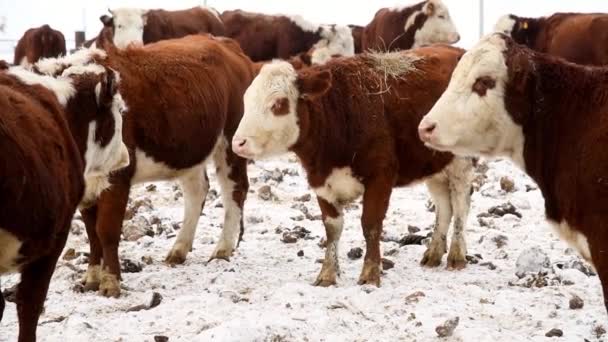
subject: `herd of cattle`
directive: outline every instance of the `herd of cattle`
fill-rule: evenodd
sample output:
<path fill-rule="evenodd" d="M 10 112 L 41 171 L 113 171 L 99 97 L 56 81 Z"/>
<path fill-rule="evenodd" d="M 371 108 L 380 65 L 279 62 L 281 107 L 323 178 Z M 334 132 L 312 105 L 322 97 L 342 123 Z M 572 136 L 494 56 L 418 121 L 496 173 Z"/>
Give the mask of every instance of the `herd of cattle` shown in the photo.
<path fill-rule="evenodd" d="M 119 240 L 131 185 L 150 181 L 179 180 L 185 195 L 184 223 L 165 261 L 172 265 L 183 263 L 192 247 L 195 231 L 209 186 L 206 167 L 212 160 L 216 168 L 225 210 L 223 232 L 211 258 L 229 259 L 244 233 L 243 209 L 248 191 L 247 160 L 295 152 L 318 199 L 327 240 L 325 259 L 314 285 L 333 286 L 339 274 L 338 247 L 344 223 L 342 207 L 363 196 L 361 223 L 367 247 L 359 283 L 380 286 L 380 236 L 392 189 L 425 180 L 436 207 L 436 220 L 431 242 L 421 261 L 423 266 L 438 267 L 448 250 L 446 237 L 451 221 L 454 227 L 447 259 L 448 269 L 463 269 L 466 264 L 465 226 L 469 209 L 473 156 L 510 158 L 537 182 L 545 199 L 546 214 L 562 237 L 573 245 L 597 269 L 604 291 L 608 295 L 608 259 L 604 249 L 608 241 L 608 155 L 603 148 L 608 145 L 608 68 L 586 66 L 608 64 L 608 15 L 563 13 L 541 18 L 501 17 L 494 32 L 468 51 L 446 45 L 460 40 L 446 6 L 439 0 L 426 0 L 413 6 L 380 9 L 367 26 L 314 25 L 300 17 L 228 11 L 221 14 L 212 9 L 199 7 L 181 11 L 118 9 L 100 17 L 103 27 L 98 36 L 67 57 L 64 36 L 47 25 L 27 31 L 16 47 L 14 65 L 0 63 L 0 188 L 0 273 L 21 272 L 17 293 L 20 341 L 35 341 L 38 321 L 55 265 L 64 247 L 75 210 L 80 209 L 91 246 L 88 270 L 83 281 L 86 289 L 117 298 L 120 294 Z M 0 319 L 5 304 L 0 294 Z"/>

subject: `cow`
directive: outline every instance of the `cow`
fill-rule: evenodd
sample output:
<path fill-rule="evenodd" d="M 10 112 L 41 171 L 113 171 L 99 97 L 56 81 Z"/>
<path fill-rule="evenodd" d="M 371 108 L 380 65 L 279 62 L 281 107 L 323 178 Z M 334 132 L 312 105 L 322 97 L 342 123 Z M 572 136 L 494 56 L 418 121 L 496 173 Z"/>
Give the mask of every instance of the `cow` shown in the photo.
<path fill-rule="evenodd" d="M 466 245 L 464 237 L 464 228 L 470 204 L 470 185 L 472 161 L 466 158 L 455 158 L 449 153 L 437 153 L 425 147 L 417 138 L 417 126 L 422 117 L 433 105 L 447 86 L 452 71 L 463 50 L 446 46 L 436 46 L 405 52 L 395 52 L 387 54 L 364 54 L 353 57 L 337 58 L 325 64 L 296 71 L 291 64 L 281 60 L 265 65 L 246 92 L 244 98 L 245 112 L 232 141 L 232 151 L 243 157 L 253 159 L 264 158 L 292 151 L 296 154 L 307 174 L 308 182 L 316 194 L 327 236 L 327 246 L 323 265 L 314 285 L 327 286 L 335 284 L 339 269 L 337 250 L 344 222 L 342 207 L 363 195 L 362 227 L 367 246 L 363 268 L 358 283 L 380 285 L 380 240 L 383 222 L 393 187 L 408 185 L 421 179 L 426 181 L 437 208 L 433 238 L 421 261 L 423 265 L 431 267 L 439 266 L 447 250 L 446 235 L 453 215 L 454 229 L 447 265 L 451 269 L 463 269 L 466 264 Z"/>
<path fill-rule="evenodd" d="M 102 296 L 120 297 L 120 267 L 117 250 L 131 185 L 145 182 L 177 179 L 181 184 L 185 199 L 184 221 L 172 249 L 165 260 L 170 265 L 183 264 L 192 247 L 195 231 L 209 186 L 205 167 L 211 160 L 215 164 L 221 189 L 225 214 L 223 232 L 211 259 L 229 259 L 243 233 L 243 207 L 249 186 L 245 159 L 236 156 L 230 149 L 230 142 L 243 112 L 243 95 L 254 76 L 253 64 L 232 39 L 202 35 L 191 35 L 180 39 L 166 40 L 138 47 L 134 46 L 121 50 L 107 43 L 106 54 L 94 49 L 85 49 L 76 56 L 39 63 L 37 71 L 55 75 L 72 63 L 86 65 L 91 60 L 120 72 L 122 80 L 119 88 L 129 109 L 125 114 L 124 137 L 132 162 L 130 166 L 113 175 L 111 188 L 102 194 L 95 204 L 83 211 L 82 215 L 90 241 L 91 252 L 88 269 L 83 281 L 85 290 L 98 290 Z"/>
<path fill-rule="evenodd" d="M 106 29 L 110 29 L 115 47 L 124 48 L 130 44 L 138 44 L 142 45 L 168 39 L 179 38 L 192 34 L 207 33 L 217 36 L 223 36 L 225 32 L 224 26 L 216 10 L 209 7 L 197 6 L 186 10 L 170 11 L 159 9 L 120 8 L 112 10 L 108 9 L 111 16 L 102 15 L 100 19 Z"/>
<path fill-rule="evenodd" d="M 312 56 L 315 61 L 335 54 L 350 56 L 354 54 L 354 42 L 350 28 L 336 25 L 318 25 L 307 21 L 300 16 L 276 15 L 269 15 L 247 12 L 240 10 L 232 10 L 221 13 L 221 17 L 226 28 L 226 36 L 233 38 L 238 42 L 246 54 L 255 62 L 265 61 L 275 59 L 286 59 L 307 51 L 316 46 L 319 47 L 317 54 Z"/>
<path fill-rule="evenodd" d="M 129 159 L 126 147 L 122 141 L 122 115 L 124 103 L 118 90 L 119 75 L 110 69 L 98 65 L 85 68 L 68 68 L 60 78 L 38 75 L 21 67 L 12 67 L 0 73 L 0 152 L 5 160 L 0 165 L 0 275 L 18 272 L 22 275 L 15 295 L 19 322 L 19 342 L 35 341 L 37 324 L 56 263 L 65 245 L 74 211 L 92 201 L 109 186 L 108 178 L 111 173 L 128 165 Z M 4 305 L 0 304 L 0 317 Z"/>
<path fill-rule="evenodd" d="M 608 89 L 597 85 L 605 84 L 608 77 L 608 69 L 581 66 L 547 54 L 539 53 L 516 43 L 504 34 L 492 34 L 483 39 L 463 57 L 455 70 L 447 90 L 421 122 L 419 128 L 419 135 L 426 145 L 440 151 L 450 151 L 459 155 L 475 155 L 489 157 L 507 156 L 537 182 L 545 201 L 546 218 L 556 229 L 560 237 L 570 243 L 584 258 L 595 266 L 602 284 L 606 305 L 608 310 L 608 259 L 604 250 L 608 241 L 608 155 L 604 149 L 608 142 Z"/>
<path fill-rule="evenodd" d="M 364 26 L 352 25 L 348 25 L 348 26 L 351 30 L 354 42 L 354 50 L 355 54 L 359 54 L 363 51 L 362 46 L 362 42 L 363 32 L 365 28 Z"/>
<path fill-rule="evenodd" d="M 380 9 L 375 15 L 373 19 L 363 30 L 362 45 L 363 51 L 371 50 L 380 51 L 392 51 L 409 49 L 437 43 L 455 44 L 460 40 L 460 36 L 451 18 L 447 7 L 439 0 L 427 0 L 414 5 Z"/>
<path fill-rule="evenodd" d="M 48 25 L 44 25 L 37 28 L 28 29 L 20 39 L 15 48 L 14 59 L 13 64 L 18 65 L 27 66 L 36 63 L 40 58 L 58 57 L 66 54 L 66 45 L 64 36 L 61 32 L 53 29 Z"/>
<path fill-rule="evenodd" d="M 547 17 L 533 18 L 519 17 L 511 14 L 501 17 L 497 22 L 494 28 L 495 32 L 505 33 L 518 43 L 523 44 L 534 50 L 555 55 L 574 63 L 590 65 L 603 65 L 608 64 L 608 14 L 596 13 L 557 13 Z"/>

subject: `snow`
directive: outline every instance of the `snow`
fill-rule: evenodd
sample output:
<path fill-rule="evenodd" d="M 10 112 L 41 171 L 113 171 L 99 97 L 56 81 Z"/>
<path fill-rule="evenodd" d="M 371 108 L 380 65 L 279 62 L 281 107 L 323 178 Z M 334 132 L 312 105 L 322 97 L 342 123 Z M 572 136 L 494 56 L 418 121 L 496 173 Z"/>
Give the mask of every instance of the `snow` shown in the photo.
<path fill-rule="evenodd" d="M 549 340 L 544 334 L 554 328 L 562 329 L 566 341 L 598 340 L 595 330 L 607 322 L 599 279 L 594 275 L 587 276 L 578 270 L 588 266 L 554 235 L 544 219 L 542 198 L 538 190 L 526 191 L 527 186 L 535 187 L 532 181 L 506 161 L 489 162 L 486 181 L 473 196 L 473 206 L 466 228 L 468 255 L 480 254 L 483 259 L 461 271 L 447 271 L 444 264 L 438 269 L 423 269 L 418 264 L 426 247 L 417 245 L 399 247 L 396 242 L 383 242 L 383 250 L 396 266 L 384 272 L 381 288 L 356 285 L 363 260 L 349 260 L 345 255 L 353 247 L 365 247 L 359 222 L 361 207 L 359 202 L 348 208 L 340 252 L 342 274 L 337 287 L 321 288 L 310 286 L 322 266 L 315 261 L 325 254 L 318 244 L 325 232 L 320 221 L 309 221 L 320 214 L 316 201 L 300 202 L 295 199 L 310 192 L 303 172 L 292 156 L 250 164 L 251 189 L 245 208 L 245 239 L 230 261 L 207 261 L 219 237 L 223 214 L 220 199 L 212 194 L 208 198 L 198 229 L 193 251 L 184 265 L 172 268 L 162 263 L 175 239 L 172 225 L 182 222 L 183 198 L 173 183 L 156 183 L 156 189 L 136 188 L 132 193 L 132 200 L 151 198 L 152 208 L 143 205 L 130 222 L 150 222 L 155 237 L 144 236 L 134 241 L 121 241 L 120 257 L 144 265 L 140 273 L 123 273 L 122 296 L 118 299 L 103 298 L 94 293 L 79 293 L 72 290 L 86 269 L 85 256 L 71 261 L 59 260 L 38 330 L 39 341 L 144 341 L 152 341 L 155 335 L 168 336 L 170 341 L 541 341 Z M 407 225 L 418 226 L 426 236 L 433 222 L 434 214 L 426 209 L 428 195 L 425 186 L 419 185 L 394 191 L 385 223 L 385 236 L 401 237 L 407 234 Z M 546 287 L 524 287 L 516 275 L 516 262 L 521 253 L 536 246 L 552 260 Z M 18 335 L 15 304 L 7 303 L 4 320 L 0 324 L 0 341 L 15 341 Z M 477 215 L 506 202 L 514 204 L 523 217 L 512 216 L 483 218 L 490 227 L 481 226 Z M 67 246 L 79 252 L 88 252 L 86 234 L 81 223 L 77 220 Z M 300 239 L 294 244 L 283 243 L 279 232 L 301 226 L 311 231 L 311 239 Z M 435 331 L 436 327 L 457 316 L 460 321 L 452 336 L 440 340 Z M 126 312 L 131 307 L 149 302 L 154 291 L 164 297 L 160 305 L 149 310 Z M 507 193 L 500 189 L 499 181 L 505 175 L 515 181 L 515 192 Z M 257 189 L 269 184 L 274 195 L 269 202 L 258 198 Z M 580 296 L 586 304 L 579 310 L 571 310 L 568 303 L 574 294 Z M 2 278 L 2 288 L 8 288 L 18 281 L 17 275 Z M 275 169 L 289 171 L 280 182 Z M 299 208 L 303 204 L 310 212 L 306 217 Z M 150 266 L 142 262 L 142 257 L 152 257 Z M 219 189 L 212 174 L 211 189 Z M 157 232 L 159 220 L 164 232 Z"/>

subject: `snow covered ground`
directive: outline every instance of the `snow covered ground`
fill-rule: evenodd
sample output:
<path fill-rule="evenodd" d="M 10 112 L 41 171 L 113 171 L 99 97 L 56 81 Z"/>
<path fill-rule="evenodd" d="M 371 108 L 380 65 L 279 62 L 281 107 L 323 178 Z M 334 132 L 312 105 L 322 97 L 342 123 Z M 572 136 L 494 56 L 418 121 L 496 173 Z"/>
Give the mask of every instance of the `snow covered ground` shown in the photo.
<path fill-rule="evenodd" d="M 173 225 L 181 222 L 183 198 L 179 189 L 172 182 L 138 187 L 132 194 L 133 203 L 144 203 L 125 225 L 132 236 L 133 229 L 149 228 L 155 235 L 121 243 L 120 256 L 144 267 L 141 272 L 123 274 L 123 296 L 118 299 L 103 298 L 94 293 L 78 293 L 76 284 L 86 268 L 86 255 L 59 261 L 38 330 L 39 341 L 154 341 L 156 336 L 166 336 L 171 341 L 544 341 L 547 332 L 555 328 L 563 331 L 562 341 L 601 341 L 607 321 L 598 276 L 584 274 L 585 268 L 579 257 L 554 235 L 544 219 L 542 198 L 532 181 L 505 161 L 490 162 L 483 186 L 473 196 L 473 205 L 467 228 L 468 255 L 481 255 L 463 271 L 447 271 L 444 264 L 438 269 L 425 269 L 418 266 L 425 246 L 383 242 L 384 256 L 395 263 L 395 267 L 385 271 L 380 288 L 356 285 L 363 259 L 350 260 L 346 253 L 352 248 L 365 246 L 359 222 L 360 203 L 348 208 L 340 253 L 342 272 L 338 287 L 320 288 L 310 286 L 321 266 L 317 261 L 325 254 L 318 244 L 324 233 L 316 201 L 299 198 L 310 193 L 303 172 L 291 156 L 250 165 L 251 190 L 246 207 L 246 230 L 243 243 L 230 261 L 207 261 L 219 236 L 223 215 L 220 199 L 211 193 L 200 221 L 194 248 L 185 265 L 172 268 L 162 263 L 175 238 Z M 428 194 L 423 184 L 394 191 L 384 228 L 386 240 L 397 241 L 408 233 L 408 226 L 420 227 L 422 236 L 429 233 L 434 214 L 427 209 Z M 532 261 L 542 264 L 544 252 L 550 261 L 544 273 L 518 278 L 516 264 L 521 252 L 532 253 Z M 15 341 L 17 334 L 16 306 L 9 302 L 0 329 L 0 341 Z M 66 248 L 74 248 L 77 254 L 89 251 L 82 222 L 75 220 L 72 234 Z M 477 217 L 492 207 L 511 202 L 522 216 Z M 310 236 L 289 244 L 282 242 L 282 233 L 299 226 L 311 231 Z M 460 321 L 451 337 L 441 339 L 437 336 L 436 327 L 457 316 Z M 154 292 L 162 296 L 162 302 L 153 309 L 130 312 L 129 308 L 150 302 Z M 502 191 L 499 179 L 506 175 L 514 181 L 515 192 Z M 269 184 L 274 195 L 271 200 L 261 200 L 257 189 Z M 585 301 L 582 309 L 572 310 L 569 303 L 574 295 Z M 3 277 L 2 286 L 7 289 L 18 281 L 18 276 Z M 218 188 L 212 177 L 212 189 Z"/>

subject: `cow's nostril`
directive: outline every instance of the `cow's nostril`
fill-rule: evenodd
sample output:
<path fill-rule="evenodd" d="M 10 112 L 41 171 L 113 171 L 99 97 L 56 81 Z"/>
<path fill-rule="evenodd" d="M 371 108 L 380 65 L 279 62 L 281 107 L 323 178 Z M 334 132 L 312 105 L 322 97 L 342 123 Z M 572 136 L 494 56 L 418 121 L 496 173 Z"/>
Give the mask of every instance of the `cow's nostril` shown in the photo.
<path fill-rule="evenodd" d="M 243 147 L 246 143 L 247 141 L 246 139 L 242 139 L 238 144 L 239 147 Z"/>
<path fill-rule="evenodd" d="M 433 123 L 429 125 L 424 128 L 425 133 L 429 133 L 428 134 L 432 133 L 435 129 L 437 125 L 435 124 L 437 123 Z"/>

